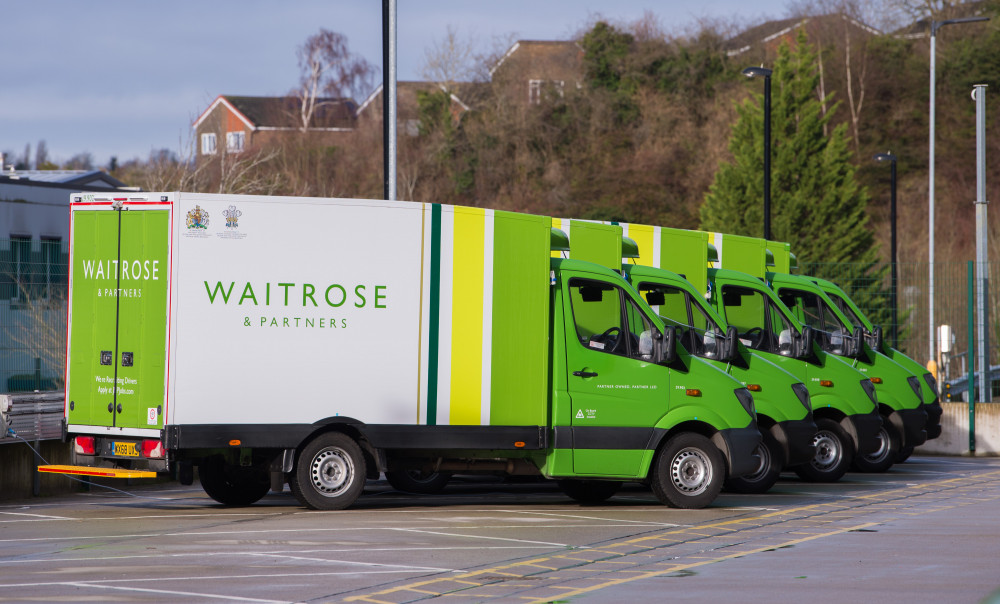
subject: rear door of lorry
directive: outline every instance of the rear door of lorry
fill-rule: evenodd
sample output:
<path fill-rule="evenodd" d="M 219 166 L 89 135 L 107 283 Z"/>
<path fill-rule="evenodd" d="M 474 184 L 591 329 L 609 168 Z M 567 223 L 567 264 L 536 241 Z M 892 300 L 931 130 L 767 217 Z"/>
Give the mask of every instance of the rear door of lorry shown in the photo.
<path fill-rule="evenodd" d="M 70 300 L 68 329 L 67 414 L 70 433 L 101 433 L 137 436 L 158 434 L 164 419 L 171 218 L 171 203 L 164 201 L 151 201 L 144 197 L 114 198 L 75 194 L 71 207 Z M 122 450 L 124 456 L 138 456 L 133 450 Z"/>

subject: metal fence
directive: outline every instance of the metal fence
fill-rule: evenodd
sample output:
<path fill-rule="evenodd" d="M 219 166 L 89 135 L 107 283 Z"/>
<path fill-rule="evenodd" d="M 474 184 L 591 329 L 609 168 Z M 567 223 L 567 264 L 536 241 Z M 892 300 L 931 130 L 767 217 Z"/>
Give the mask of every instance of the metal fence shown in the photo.
<path fill-rule="evenodd" d="M 969 366 L 968 353 L 970 340 L 977 345 L 975 332 L 970 330 L 970 317 L 975 317 L 974 267 L 972 262 L 939 262 L 934 265 L 934 320 L 937 333 L 932 333 L 929 324 L 929 263 L 897 263 L 897 325 L 891 322 L 890 267 L 887 263 L 868 265 L 846 263 L 834 264 L 804 264 L 795 272 L 824 277 L 837 283 L 875 323 L 882 325 L 887 340 L 892 344 L 895 335 L 898 349 L 925 366 L 932 359 L 939 366 L 939 382 L 953 380 L 967 374 Z M 1000 363 L 1000 310 L 997 305 L 998 296 L 989 291 L 992 284 L 1000 283 L 1000 265 L 988 266 L 987 292 L 988 340 L 990 365 Z M 940 341 L 941 326 L 947 326 L 944 343 Z"/>
<path fill-rule="evenodd" d="M 68 259 L 67 243 L 57 240 L 13 238 L 0 240 L 0 393 L 58 389 L 62 387 L 65 360 L 66 310 L 66 290 Z"/>

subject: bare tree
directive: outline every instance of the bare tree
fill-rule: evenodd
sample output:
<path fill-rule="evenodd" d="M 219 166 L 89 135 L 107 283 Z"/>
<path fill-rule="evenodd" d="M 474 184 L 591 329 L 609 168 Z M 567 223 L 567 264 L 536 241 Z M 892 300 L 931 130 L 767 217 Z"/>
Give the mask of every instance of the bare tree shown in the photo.
<path fill-rule="evenodd" d="M 425 50 L 424 62 L 422 72 L 425 79 L 440 84 L 449 92 L 454 92 L 456 82 L 472 81 L 477 74 L 474 38 L 470 35 L 467 39 L 460 37 L 455 26 L 449 25 L 444 37 Z"/>
<path fill-rule="evenodd" d="M 265 169 L 267 164 L 279 155 L 279 149 L 275 147 L 267 148 L 239 153 L 230 153 L 223 150 L 219 157 L 219 176 L 218 193 L 243 194 L 259 194 L 266 195 L 273 194 L 278 190 L 279 185 L 272 170 Z"/>
<path fill-rule="evenodd" d="M 318 34 L 311 35 L 297 51 L 301 75 L 299 87 L 293 93 L 299 100 L 299 117 L 302 132 L 309 130 L 318 107 L 332 102 L 322 100 L 326 98 L 342 98 L 346 96 L 360 96 L 367 93 L 370 88 L 376 69 L 362 57 L 350 52 L 345 35 L 321 28 Z"/>
<path fill-rule="evenodd" d="M 36 169 L 45 169 L 49 162 L 47 147 L 45 140 L 44 139 L 39 141 L 36 147 L 35 158 L 35 164 Z"/>
<path fill-rule="evenodd" d="M 860 68 L 857 77 L 857 92 L 855 92 L 855 78 L 852 67 L 851 25 L 846 17 L 844 21 L 845 59 L 846 82 L 848 102 L 851 115 L 852 132 L 855 145 L 855 152 L 860 153 L 860 140 L 859 131 L 860 115 L 864 102 L 866 88 L 867 58 L 867 44 L 863 44 L 860 50 Z"/>
<path fill-rule="evenodd" d="M 68 160 L 64 166 L 65 169 L 74 170 L 93 170 L 93 158 L 91 153 L 87 152 L 83 152 L 75 155 Z"/>

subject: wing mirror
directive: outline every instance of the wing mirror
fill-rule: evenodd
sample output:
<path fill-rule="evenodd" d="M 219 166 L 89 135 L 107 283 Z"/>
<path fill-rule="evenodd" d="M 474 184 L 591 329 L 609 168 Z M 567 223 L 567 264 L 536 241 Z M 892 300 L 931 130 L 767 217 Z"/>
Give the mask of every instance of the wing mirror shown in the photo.
<path fill-rule="evenodd" d="M 884 342 L 883 328 L 879 325 L 874 326 L 872 334 L 873 343 L 871 347 L 877 351 L 882 351 L 882 347 Z"/>
<path fill-rule="evenodd" d="M 722 351 L 721 360 L 728 362 L 736 358 L 738 351 L 738 342 L 739 334 L 737 328 L 731 325 L 727 328 L 724 347 L 726 348 Z"/>
<path fill-rule="evenodd" d="M 854 328 L 853 336 L 850 340 L 850 346 L 851 348 L 849 356 L 853 358 L 858 358 L 863 354 L 864 346 L 864 332 L 862 327 L 859 326 Z"/>
<path fill-rule="evenodd" d="M 813 329 L 809 326 L 803 326 L 802 330 L 797 339 L 797 344 L 795 358 L 809 358 L 813 353 L 813 340 L 814 334 Z"/>
<path fill-rule="evenodd" d="M 676 329 L 669 325 L 666 329 L 665 336 L 662 336 L 658 331 L 654 332 L 656 338 L 661 340 L 661 346 L 660 363 L 665 364 L 670 364 L 675 360 L 677 355 L 676 350 Z"/>

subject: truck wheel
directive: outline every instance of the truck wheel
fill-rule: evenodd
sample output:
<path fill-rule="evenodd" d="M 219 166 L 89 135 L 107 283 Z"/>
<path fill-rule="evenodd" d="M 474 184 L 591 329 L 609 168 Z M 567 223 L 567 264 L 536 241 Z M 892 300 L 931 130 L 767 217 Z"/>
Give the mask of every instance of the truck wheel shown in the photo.
<path fill-rule="evenodd" d="M 803 479 L 814 482 L 836 482 L 846 473 L 851 463 L 854 452 L 853 442 L 837 421 L 827 418 L 822 418 L 815 421 L 818 429 L 813 440 L 816 450 L 814 458 L 808 463 L 793 467 L 794 472 Z"/>
<path fill-rule="evenodd" d="M 289 486 L 296 499 L 307 508 L 318 510 L 338 510 L 348 508 L 361 494 L 365 485 L 366 463 L 360 448 L 352 438 L 340 432 L 327 432 L 316 437 L 299 452 L 295 468 L 289 475 Z"/>
<path fill-rule="evenodd" d="M 235 466 L 224 462 L 220 459 L 210 459 L 199 466 L 199 478 L 204 491 L 214 500 L 227 506 L 247 506 L 259 501 L 270 490 L 270 483 L 268 473 L 258 468 Z"/>
<path fill-rule="evenodd" d="M 883 418 L 883 423 L 878 435 L 880 443 L 877 450 L 869 454 L 860 454 L 854 459 L 853 467 L 859 471 L 872 473 L 883 472 L 887 470 L 894 464 L 899 451 L 901 443 L 898 433 L 891 425 L 887 418 Z"/>
<path fill-rule="evenodd" d="M 726 480 L 725 487 L 728 491 L 740 493 L 765 493 L 777 482 L 782 469 L 782 453 L 779 443 L 768 433 L 762 433 L 762 443 L 753 451 L 761 460 L 757 469 L 751 474 L 739 477 L 731 477 Z"/>
<path fill-rule="evenodd" d="M 696 433 L 681 433 L 671 438 L 660 451 L 653 466 L 650 481 L 652 490 L 659 500 L 670 507 L 689 509 L 703 508 L 711 503 L 718 495 L 722 488 L 725 472 L 722 454 L 708 438 Z"/>
<path fill-rule="evenodd" d="M 436 494 L 441 492 L 449 482 L 452 476 L 451 472 L 425 472 L 417 470 L 386 471 L 386 478 L 390 485 L 397 490 L 410 493 L 421 494 Z"/>
<path fill-rule="evenodd" d="M 574 479 L 557 480 L 557 484 L 564 494 L 578 502 L 586 504 L 597 504 L 607 500 L 619 491 L 623 483 L 619 481 L 585 480 Z"/>
<path fill-rule="evenodd" d="M 902 463 L 910 457 L 914 451 L 915 447 L 913 446 L 907 446 L 900 449 L 895 458 L 895 463 Z"/>

